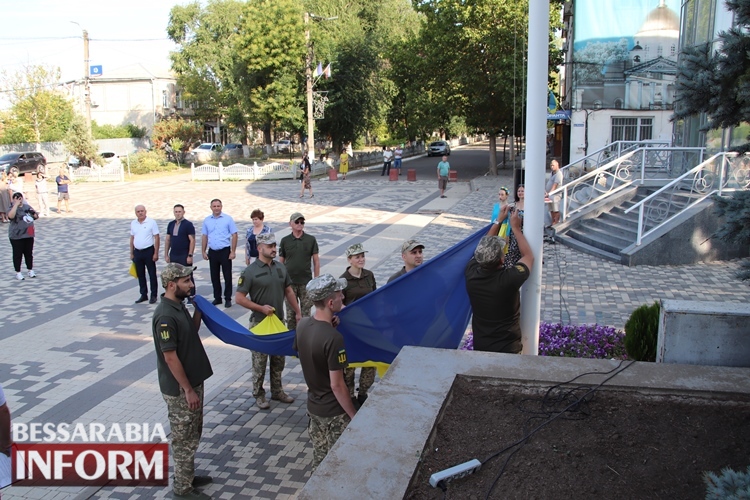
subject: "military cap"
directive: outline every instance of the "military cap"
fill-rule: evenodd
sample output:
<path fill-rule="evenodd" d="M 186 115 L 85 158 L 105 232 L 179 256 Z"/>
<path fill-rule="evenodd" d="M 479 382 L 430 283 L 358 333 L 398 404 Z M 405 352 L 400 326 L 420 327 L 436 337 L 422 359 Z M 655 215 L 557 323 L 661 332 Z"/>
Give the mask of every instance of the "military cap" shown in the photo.
<path fill-rule="evenodd" d="M 495 264 L 499 262 L 502 255 L 505 244 L 504 240 L 495 236 L 486 235 L 482 238 L 475 249 L 474 256 L 478 264 L 482 266 L 487 266 Z"/>
<path fill-rule="evenodd" d="M 290 222 L 295 222 L 296 220 L 301 219 L 305 220 L 305 217 L 299 212 L 295 212 L 291 214 L 290 218 Z"/>
<path fill-rule="evenodd" d="M 263 244 L 272 245 L 277 243 L 276 240 L 275 234 L 271 232 L 267 233 L 261 233 L 256 236 L 256 240 L 257 244 Z"/>
<path fill-rule="evenodd" d="M 314 302 L 323 300 L 333 293 L 339 291 L 344 290 L 347 286 L 347 280 L 343 278 L 336 279 L 330 274 L 324 274 L 313 279 L 307 283 L 306 288 L 309 299 Z"/>
<path fill-rule="evenodd" d="M 405 241 L 402 245 L 401 249 L 401 253 L 404 254 L 413 250 L 416 248 L 420 247 L 424 248 L 425 246 L 416 240 L 412 239 Z"/>
<path fill-rule="evenodd" d="M 190 276 L 196 268 L 194 267 L 186 266 L 176 263 L 169 263 L 166 267 L 161 273 L 162 286 L 165 288 L 167 287 L 168 283 L 184 277 Z"/>
<path fill-rule="evenodd" d="M 350 245 L 347 249 L 345 254 L 347 258 L 354 255 L 362 254 L 368 252 L 362 247 L 364 246 L 360 243 L 355 243 L 357 244 Z"/>

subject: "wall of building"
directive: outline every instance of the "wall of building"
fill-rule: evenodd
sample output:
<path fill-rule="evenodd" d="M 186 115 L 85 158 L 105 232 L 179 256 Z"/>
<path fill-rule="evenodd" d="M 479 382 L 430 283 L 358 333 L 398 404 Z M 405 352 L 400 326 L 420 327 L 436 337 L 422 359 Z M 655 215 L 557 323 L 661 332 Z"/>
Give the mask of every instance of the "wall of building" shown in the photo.
<path fill-rule="evenodd" d="M 573 110 L 571 120 L 570 152 L 571 150 L 570 163 L 574 162 L 595 151 L 611 143 L 612 117 L 653 117 L 652 140 L 671 142 L 672 138 L 671 110 L 653 110 L 647 112 L 636 110 L 601 109 L 599 110 Z M 586 132 L 588 126 L 588 147 L 586 147 Z"/>

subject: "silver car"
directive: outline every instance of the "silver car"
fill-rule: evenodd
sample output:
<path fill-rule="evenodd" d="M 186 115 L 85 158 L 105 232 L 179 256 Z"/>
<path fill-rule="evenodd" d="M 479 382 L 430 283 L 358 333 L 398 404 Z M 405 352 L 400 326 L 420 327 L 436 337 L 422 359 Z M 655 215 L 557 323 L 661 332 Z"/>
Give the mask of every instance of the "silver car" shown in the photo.
<path fill-rule="evenodd" d="M 427 151 L 427 156 L 449 156 L 451 151 L 449 143 L 445 141 L 436 141 L 429 144 Z"/>

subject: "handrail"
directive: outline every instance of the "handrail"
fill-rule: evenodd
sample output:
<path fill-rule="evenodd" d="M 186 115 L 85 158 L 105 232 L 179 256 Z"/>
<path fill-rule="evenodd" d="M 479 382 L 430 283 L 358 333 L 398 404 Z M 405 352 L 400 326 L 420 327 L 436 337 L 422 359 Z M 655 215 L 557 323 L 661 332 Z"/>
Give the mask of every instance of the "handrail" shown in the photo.
<path fill-rule="evenodd" d="M 596 156 L 601 156 L 606 152 L 611 152 L 615 159 L 628 152 L 632 149 L 637 149 L 643 147 L 653 147 L 661 145 L 669 146 L 671 142 L 665 141 L 649 140 L 647 141 L 616 141 L 604 146 L 589 154 L 579 159 L 564 166 L 560 169 L 563 173 L 564 179 L 569 177 L 568 171 L 572 169 L 580 166 L 582 170 L 585 170 L 587 162 L 592 161 Z M 598 159 L 593 163 L 598 164 Z"/>
<path fill-rule="evenodd" d="M 729 152 L 720 152 L 705 160 L 695 167 L 676 178 L 658 190 L 624 211 L 627 214 L 638 208 L 638 226 L 636 240 L 636 245 L 641 245 L 642 239 L 652 233 L 660 227 L 674 219 L 689 208 L 696 205 L 715 193 L 721 194 L 723 190 L 735 190 L 726 186 L 730 180 L 727 174 L 727 167 L 732 167 L 729 158 L 737 158 L 737 153 Z M 698 193 L 703 195 L 684 206 L 672 216 L 668 217 L 676 189 L 685 185 L 685 181 L 691 179 L 691 187 L 689 194 Z M 644 233 L 644 218 L 646 206 L 650 204 L 669 191 L 669 202 L 661 201 L 656 208 L 657 214 L 653 218 L 657 224 L 652 228 Z M 749 169 L 740 167 L 732 172 L 735 182 L 744 189 L 750 188 L 750 183 L 747 182 Z M 718 178 L 718 185 L 714 185 L 717 179 L 716 172 L 711 170 L 717 159 L 720 159 Z"/>
<path fill-rule="evenodd" d="M 673 176 L 682 175 L 682 168 L 686 168 L 694 161 L 702 164 L 705 148 L 695 147 L 671 147 L 655 148 L 650 145 L 632 150 L 575 179 L 564 179 L 565 183 L 554 191 L 549 196 L 563 196 L 562 221 L 566 220 L 573 214 L 581 211 L 591 205 L 636 183 L 642 185 L 648 180 L 671 180 Z"/>

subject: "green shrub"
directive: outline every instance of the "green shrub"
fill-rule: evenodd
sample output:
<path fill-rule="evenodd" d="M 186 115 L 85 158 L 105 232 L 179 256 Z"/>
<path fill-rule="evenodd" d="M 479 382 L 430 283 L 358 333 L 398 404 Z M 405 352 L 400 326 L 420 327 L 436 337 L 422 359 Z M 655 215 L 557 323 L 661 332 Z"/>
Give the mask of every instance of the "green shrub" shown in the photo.
<path fill-rule="evenodd" d="M 656 354 L 658 331 L 660 309 L 660 305 L 657 301 L 652 305 L 643 305 L 636 309 L 631 315 L 625 325 L 625 346 L 629 359 L 640 361 L 649 361 L 654 362 L 656 359 Z"/>
<path fill-rule="evenodd" d="M 164 172 L 178 169 L 179 167 L 174 164 L 167 161 L 166 155 L 163 150 L 151 150 L 138 152 L 130 156 L 130 172 L 133 174 L 145 174 L 153 172 Z"/>
<path fill-rule="evenodd" d="M 726 467 L 719 476 L 712 472 L 704 472 L 704 481 L 707 487 L 706 495 L 705 499 L 745 499 L 750 498 L 750 465 L 746 471 L 738 472 Z"/>

